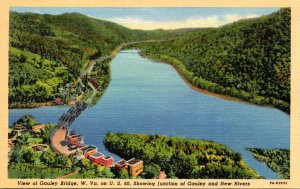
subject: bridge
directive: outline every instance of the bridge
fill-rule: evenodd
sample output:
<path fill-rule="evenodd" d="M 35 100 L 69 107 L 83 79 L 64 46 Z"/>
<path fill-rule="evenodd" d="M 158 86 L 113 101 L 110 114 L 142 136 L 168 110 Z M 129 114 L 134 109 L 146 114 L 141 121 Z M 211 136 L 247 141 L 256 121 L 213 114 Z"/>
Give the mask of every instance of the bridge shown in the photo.
<path fill-rule="evenodd" d="M 83 111 L 87 108 L 88 104 L 84 102 L 78 102 L 73 106 L 64 114 L 59 118 L 59 121 L 57 125 L 58 128 L 67 129 L 69 129 L 68 128 L 81 113 Z"/>

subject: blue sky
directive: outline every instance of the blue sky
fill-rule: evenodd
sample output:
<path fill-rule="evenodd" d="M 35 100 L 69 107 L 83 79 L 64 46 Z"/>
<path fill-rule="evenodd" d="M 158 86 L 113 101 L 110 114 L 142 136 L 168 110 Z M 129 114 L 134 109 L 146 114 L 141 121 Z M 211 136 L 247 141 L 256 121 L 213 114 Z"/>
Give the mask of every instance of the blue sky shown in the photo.
<path fill-rule="evenodd" d="M 92 17 L 112 21 L 133 29 L 156 29 L 160 28 L 165 29 L 171 29 L 187 27 L 216 27 L 242 19 L 258 17 L 259 16 L 269 14 L 280 9 L 278 8 L 93 8 L 56 8 L 34 7 L 15 7 L 10 9 L 19 12 L 31 12 L 43 14 L 46 13 L 55 15 L 70 12 L 77 12 Z"/>

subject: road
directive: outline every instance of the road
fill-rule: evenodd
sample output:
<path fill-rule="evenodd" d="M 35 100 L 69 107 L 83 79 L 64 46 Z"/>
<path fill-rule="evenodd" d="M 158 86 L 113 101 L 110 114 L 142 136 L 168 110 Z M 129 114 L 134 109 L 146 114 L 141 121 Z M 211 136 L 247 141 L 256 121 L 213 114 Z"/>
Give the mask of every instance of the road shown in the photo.
<path fill-rule="evenodd" d="M 86 99 L 86 102 L 87 104 L 91 104 L 93 99 L 94 99 L 98 91 L 97 90 L 89 81 L 88 83 L 89 87 L 91 87 L 93 91 L 93 93 L 87 101 Z"/>
<path fill-rule="evenodd" d="M 104 56 L 103 56 L 95 60 L 90 61 L 88 67 L 82 72 L 80 76 L 83 77 L 90 73 L 93 69 L 95 64 L 98 63 L 100 64 L 104 61 L 110 58 L 111 57 L 106 55 Z"/>
<path fill-rule="evenodd" d="M 120 50 L 126 46 L 134 44 L 143 43 L 149 43 L 153 42 L 166 41 L 172 39 L 170 38 L 171 39 L 155 40 L 149 40 L 139 41 L 124 43 L 118 46 L 112 51 L 110 55 L 105 55 L 97 59 L 93 60 L 90 61 L 88 67 L 82 72 L 80 76 L 83 77 L 90 73 L 93 69 L 96 63 L 100 64 L 105 61 L 105 60 L 114 58 L 118 53 Z"/>

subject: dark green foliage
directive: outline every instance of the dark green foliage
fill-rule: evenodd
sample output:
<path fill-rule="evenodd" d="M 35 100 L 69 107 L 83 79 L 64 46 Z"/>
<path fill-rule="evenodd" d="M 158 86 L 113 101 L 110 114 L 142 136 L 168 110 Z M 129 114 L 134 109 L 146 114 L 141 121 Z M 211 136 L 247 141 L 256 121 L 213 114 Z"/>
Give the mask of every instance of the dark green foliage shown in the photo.
<path fill-rule="evenodd" d="M 45 128 L 41 130 L 41 138 L 43 139 L 43 143 L 49 143 L 49 145 L 51 141 L 50 140 L 50 136 L 55 128 L 56 125 L 52 124 L 48 124 L 46 128 L 45 126 Z"/>
<path fill-rule="evenodd" d="M 92 18 L 76 13 L 68 13 L 60 15 L 42 15 L 30 13 L 22 13 L 10 12 L 10 42 L 9 63 L 10 67 L 9 90 L 9 104 L 15 104 L 36 103 L 53 101 L 54 99 L 59 97 L 64 99 L 77 96 L 81 93 L 73 90 L 81 91 L 79 83 L 76 81 L 80 73 L 85 67 L 88 61 L 98 58 L 101 56 L 108 55 L 120 44 L 131 41 L 158 38 L 164 36 L 168 33 L 160 30 L 152 31 L 131 30 L 117 24 Z M 107 75 L 106 77 L 101 80 L 107 80 Z M 106 81 L 105 85 L 109 84 Z"/>
<path fill-rule="evenodd" d="M 130 177 L 130 176 L 127 169 L 116 169 L 117 175 L 116 173 L 117 178 L 122 179 L 129 179 Z"/>
<path fill-rule="evenodd" d="M 235 153 L 226 146 L 209 141 L 172 137 L 168 137 L 157 135 L 136 134 L 114 133 L 107 133 L 104 142 L 107 149 L 125 159 L 128 159 L 134 157 L 143 160 L 146 167 L 146 172 L 144 176 L 149 177 L 156 177 L 160 170 L 165 171 L 169 177 L 188 178 L 229 178 L 233 179 L 244 178 L 259 178 L 258 174 L 247 165 L 241 158 L 240 154 Z"/>
<path fill-rule="evenodd" d="M 71 171 L 65 168 L 61 168 L 42 166 L 37 166 L 27 163 L 10 163 L 8 169 L 8 178 L 42 178 L 40 179 L 47 178 L 56 178 L 60 176 L 62 176 L 70 172 Z"/>
<path fill-rule="evenodd" d="M 22 124 L 24 126 L 28 129 L 30 130 L 33 127 L 31 126 L 37 125 L 37 122 L 34 116 L 27 114 L 28 115 L 24 115 L 13 124 L 14 125 L 18 124 Z"/>
<path fill-rule="evenodd" d="M 10 161 L 18 163 L 20 163 L 22 160 L 23 153 L 21 152 L 21 148 L 19 147 L 15 147 L 12 151 L 10 155 Z"/>
<path fill-rule="evenodd" d="M 289 113 L 290 97 L 290 9 L 281 9 L 281 10 L 268 16 L 236 22 L 216 29 L 205 29 L 184 34 L 171 40 L 145 44 L 133 45 L 142 49 L 142 54 L 155 60 L 169 62 L 174 66 L 195 86 L 214 92 L 243 99 L 258 104 L 270 104 Z"/>
<path fill-rule="evenodd" d="M 151 163 L 151 164 L 145 166 L 145 168 L 142 175 L 143 178 L 150 179 L 157 178 L 155 179 L 159 178 L 160 171 L 161 169 L 159 165 Z"/>
<path fill-rule="evenodd" d="M 251 148 L 246 149 L 248 150 L 252 153 L 254 157 L 260 161 L 265 162 L 269 168 L 270 168 L 278 174 L 280 178 L 287 179 L 291 178 L 290 177 L 290 151 L 286 149 L 267 149 Z"/>

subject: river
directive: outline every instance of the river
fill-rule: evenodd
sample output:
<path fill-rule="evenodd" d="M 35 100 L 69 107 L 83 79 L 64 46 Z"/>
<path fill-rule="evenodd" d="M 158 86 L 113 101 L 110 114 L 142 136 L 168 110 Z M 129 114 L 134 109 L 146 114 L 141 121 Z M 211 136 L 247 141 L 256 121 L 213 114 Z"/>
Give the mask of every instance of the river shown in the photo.
<path fill-rule="evenodd" d="M 191 89 L 182 79 L 177 73 L 171 65 L 156 63 L 140 56 L 136 50 L 123 50 L 112 60 L 112 80 L 107 90 L 100 101 L 96 105 L 85 110 L 77 120 L 70 126 L 84 136 L 85 143 L 97 146 L 99 150 L 105 154 L 113 156 L 117 160 L 120 158 L 106 150 L 102 142 L 105 133 L 109 131 L 118 132 L 160 134 L 170 136 L 177 136 L 210 140 L 226 145 L 236 152 L 240 152 L 248 164 L 263 176 L 270 179 L 277 178 L 276 174 L 263 163 L 257 161 L 245 148 L 249 147 L 266 148 L 290 148 L 290 116 L 277 109 L 268 107 L 264 107 L 238 102 L 226 100 L 200 93 Z M 13 109 L 9 111 L 10 113 L 9 121 L 10 125 L 20 117 L 25 114 L 32 114 L 37 118 L 38 122 L 45 123 L 57 122 L 58 118 L 67 111 L 68 107 L 62 107 L 54 106 L 52 107 L 43 107 L 32 109 Z"/>

